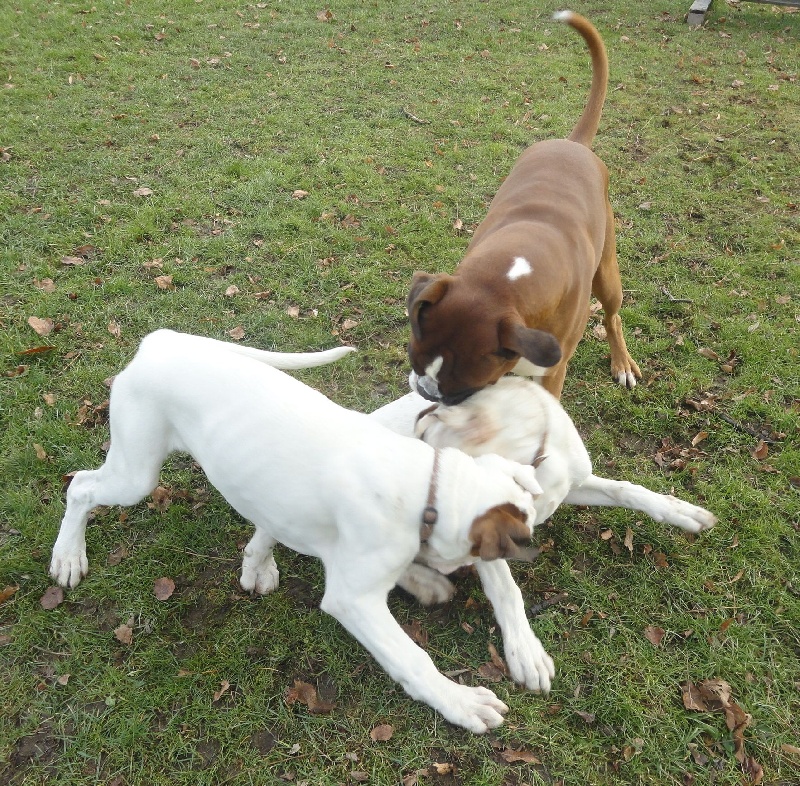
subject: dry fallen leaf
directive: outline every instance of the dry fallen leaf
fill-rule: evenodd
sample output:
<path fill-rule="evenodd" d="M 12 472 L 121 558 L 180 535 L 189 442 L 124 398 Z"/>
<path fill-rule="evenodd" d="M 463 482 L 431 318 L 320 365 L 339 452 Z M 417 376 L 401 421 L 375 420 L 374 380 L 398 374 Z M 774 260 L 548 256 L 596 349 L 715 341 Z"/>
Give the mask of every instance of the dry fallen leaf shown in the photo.
<path fill-rule="evenodd" d="M 286 309 L 286 313 L 292 318 L 297 319 L 299 316 L 300 310 L 298 306 L 291 306 Z"/>
<path fill-rule="evenodd" d="M 40 280 L 34 278 L 34 286 L 41 291 L 49 294 L 54 292 L 56 288 L 55 284 L 51 278 L 47 278 Z"/>
<path fill-rule="evenodd" d="M 152 492 L 152 503 L 147 506 L 160 512 L 164 512 L 169 508 L 172 503 L 172 495 L 169 489 L 158 485 Z"/>
<path fill-rule="evenodd" d="M 373 742 L 381 742 L 388 741 L 392 737 L 394 730 L 392 726 L 388 724 L 379 724 L 370 731 L 370 737 Z"/>
<path fill-rule="evenodd" d="M 153 191 L 149 188 L 145 187 L 140 187 L 133 191 L 133 194 L 138 197 L 143 197 L 152 195 Z"/>
<path fill-rule="evenodd" d="M 242 326 L 238 326 L 228 331 L 226 331 L 229 336 L 238 342 L 244 338 L 245 334 L 244 328 Z"/>
<path fill-rule="evenodd" d="M 628 527 L 626 529 L 626 534 L 624 540 L 624 546 L 628 549 L 631 554 L 633 554 L 633 532 L 632 528 Z"/>
<path fill-rule="evenodd" d="M 521 750 L 516 750 L 512 748 L 507 748 L 501 752 L 500 755 L 506 762 L 510 763 L 523 762 L 531 764 L 541 764 L 541 761 L 534 754 L 529 751 Z"/>
<path fill-rule="evenodd" d="M 235 285 L 230 285 L 225 291 L 225 296 L 230 297 L 234 296 L 240 293 L 239 288 Z"/>
<path fill-rule="evenodd" d="M 85 259 L 78 256 L 66 255 L 60 259 L 61 264 L 67 266 L 79 266 L 85 264 Z"/>
<path fill-rule="evenodd" d="M 114 631 L 115 638 L 121 643 L 127 645 L 132 645 L 132 637 L 133 631 L 131 625 L 127 623 L 124 623 L 117 627 Z"/>
<path fill-rule="evenodd" d="M 27 321 L 30 327 L 41 337 L 49 335 L 54 330 L 54 323 L 52 319 L 48 318 L 41 318 L 34 316 L 30 316 Z"/>
<path fill-rule="evenodd" d="M 355 327 L 359 324 L 358 321 L 348 318 L 342 322 L 342 330 L 349 330 Z"/>
<path fill-rule="evenodd" d="M 109 333 L 113 336 L 117 338 L 121 338 L 121 326 L 116 321 L 112 319 L 108 324 L 107 328 Z"/>
<path fill-rule="evenodd" d="M 171 597 L 175 589 L 175 583 L 170 577 L 162 577 L 154 581 L 154 593 L 156 598 L 161 601 L 166 601 Z"/>
<path fill-rule="evenodd" d="M 305 191 L 301 189 L 298 189 L 292 192 L 292 198 L 299 200 L 303 199 L 309 195 L 309 192 Z"/>
<path fill-rule="evenodd" d="M 751 454 L 754 458 L 760 461 L 766 458 L 769 452 L 769 448 L 767 444 L 761 439 L 758 444 Z"/>
<path fill-rule="evenodd" d="M 4 603 L 4 602 L 10 598 L 18 591 L 19 587 L 16 585 L 7 585 L 4 589 L 0 591 L 0 604 Z"/>
<path fill-rule="evenodd" d="M 62 588 L 57 586 L 53 586 L 48 588 L 40 599 L 40 605 L 47 610 L 52 610 L 61 604 L 64 599 L 64 593 Z"/>
<path fill-rule="evenodd" d="M 59 676 L 56 681 L 57 685 L 65 686 L 68 684 L 71 674 L 66 673 Z"/>
<path fill-rule="evenodd" d="M 665 634 L 664 629 L 656 626 L 646 626 L 644 630 L 644 634 L 648 641 L 655 646 L 659 646 Z"/>
<path fill-rule="evenodd" d="M 48 457 L 48 456 L 44 448 L 38 443 L 34 443 L 33 446 L 36 454 L 37 460 L 41 461 L 45 461 Z"/>
<path fill-rule="evenodd" d="M 323 700 L 319 697 L 315 687 L 305 682 L 296 679 L 293 686 L 287 689 L 285 693 L 285 700 L 287 704 L 292 704 L 298 702 L 306 705 L 311 713 L 318 714 L 330 713 L 335 707 L 335 704 Z"/>
<path fill-rule="evenodd" d="M 415 619 L 409 624 L 403 624 L 401 626 L 405 633 L 418 645 L 423 648 L 427 647 L 429 640 L 428 632 L 422 628 L 420 621 Z"/>
<path fill-rule="evenodd" d="M 156 276 L 154 280 L 158 288 L 162 290 L 174 290 L 175 288 L 172 275 L 164 275 L 160 276 Z"/>
<path fill-rule="evenodd" d="M 223 695 L 229 691 L 230 687 L 230 683 L 226 680 L 222 680 L 220 683 L 220 689 L 214 692 L 213 697 L 213 702 L 218 702 Z"/>

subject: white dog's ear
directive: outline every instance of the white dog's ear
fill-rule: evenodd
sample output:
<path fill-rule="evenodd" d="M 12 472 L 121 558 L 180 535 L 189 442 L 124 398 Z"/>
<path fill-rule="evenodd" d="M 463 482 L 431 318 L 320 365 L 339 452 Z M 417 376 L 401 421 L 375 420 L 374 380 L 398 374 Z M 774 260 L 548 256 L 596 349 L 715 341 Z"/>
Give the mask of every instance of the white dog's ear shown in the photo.
<path fill-rule="evenodd" d="M 521 559 L 531 562 L 539 553 L 534 549 L 523 548 L 531 539 L 531 531 L 527 523 L 528 515 L 512 503 L 504 503 L 490 509 L 473 521 L 469 536 L 473 544 L 471 554 L 485 561 L 500 559 Z"/>

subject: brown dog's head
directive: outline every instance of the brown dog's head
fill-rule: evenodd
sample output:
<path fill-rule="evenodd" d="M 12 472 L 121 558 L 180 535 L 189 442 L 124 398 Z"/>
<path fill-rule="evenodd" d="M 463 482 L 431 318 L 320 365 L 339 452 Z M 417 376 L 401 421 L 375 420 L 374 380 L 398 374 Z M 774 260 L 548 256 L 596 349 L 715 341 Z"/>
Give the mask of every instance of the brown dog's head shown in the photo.
<path fill-rule="evenodd" d="M 485 561 L 500 559 L 519 559 L 531 561 L 538 555 L 538 550 L 524 547 L 531 540 L 531 529 L 527 523 L 528 515 L 510 502 L 493 507 L 475 520 L 470 529 L 469 537 L 473 544 L 471 554 Z"/>
<path fill-rule="evenodd" d="M 465 285 L 457 277 L 441 274 L 415 273 L 407 303 L 412 332 L 408 352 L 413 370 L 412 383 L 423 398 L 448 404 L 456 404 L 510 372 L 522 357 L 539 367 L 551 367 L 561 359 L 561 350 L 553 334 L 526 327 L 521 317 L 512 307 L 505 305 L 488 290 L 481 292 Z"/>

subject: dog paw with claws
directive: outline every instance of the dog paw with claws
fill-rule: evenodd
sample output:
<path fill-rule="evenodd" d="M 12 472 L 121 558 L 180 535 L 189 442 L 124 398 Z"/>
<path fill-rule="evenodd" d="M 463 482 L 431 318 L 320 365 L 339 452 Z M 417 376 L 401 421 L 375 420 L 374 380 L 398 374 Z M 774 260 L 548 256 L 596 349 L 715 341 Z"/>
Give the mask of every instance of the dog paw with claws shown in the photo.
<path fill-rule="evenodd" d="M 242 589 L 248 592 L 264 595 L 272 592 L 278 587 L 279 581 L 279 572 L 273 557 L 267 561 L 256 565 L 247 565 L 243 563 L 240 581 L 240 585 Z"/>
<path fill-rule="evenodd" d="M 463 727 L 476 734 L 482 734 L 501 725 L 509 708 L 489 689 L 482 687 L 473 687 L 453 684 L 454 689 L 448 697 L 447 705 L 439 709 L 450 722 Z"/>
<path fill-rule="evenodd" d="M 513 635 L 504 636 L 504 652 L 507 666 L 512 680 L 536 693 L 549 693 L 555 673 L 553 660 L 547 653 L 539 640 L 530 628 L 515 631 Z"/>
<path fill-rule="evenodd" d="M 79 548 L 63 547 L 56 543 L 53 550 L 49 571 L 52 578 L 62 587 L 75 588 L 88 571 L 88 561 L 85 548 Z"/>

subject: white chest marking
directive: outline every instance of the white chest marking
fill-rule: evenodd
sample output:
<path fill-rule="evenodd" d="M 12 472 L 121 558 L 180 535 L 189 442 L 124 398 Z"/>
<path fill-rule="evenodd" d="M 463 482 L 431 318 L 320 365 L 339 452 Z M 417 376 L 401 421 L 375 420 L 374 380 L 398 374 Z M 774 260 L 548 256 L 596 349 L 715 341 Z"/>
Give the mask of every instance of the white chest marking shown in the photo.
<path fill-rule="evenodd" d="M 516 257 L 513 262 L 507 274 L 509 280 L 514 281 L 521 277 L 532 273 L 532 268 L 528 260 L 523 257 Z"/>

